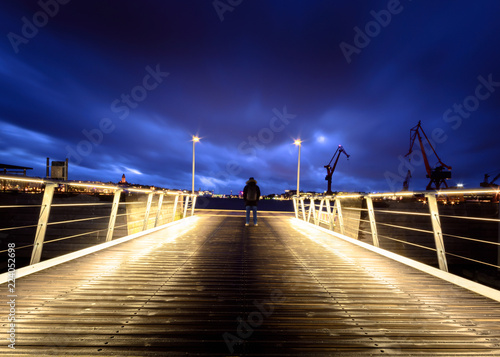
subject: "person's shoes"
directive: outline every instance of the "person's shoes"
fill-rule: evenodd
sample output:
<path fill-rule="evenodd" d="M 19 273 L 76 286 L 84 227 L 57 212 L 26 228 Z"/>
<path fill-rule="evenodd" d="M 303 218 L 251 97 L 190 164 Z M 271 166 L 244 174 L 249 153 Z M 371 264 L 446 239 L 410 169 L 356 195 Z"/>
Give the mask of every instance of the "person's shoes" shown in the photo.
<path fill-rule="evenodd" d="M 258 226 L 257 222 L 256 224 L 255 222 L 255 226 Z"/>
<path fill-rule="evenodd" d="M 245 226 L 249 226 L 249 223 L 245 223 Z"/>

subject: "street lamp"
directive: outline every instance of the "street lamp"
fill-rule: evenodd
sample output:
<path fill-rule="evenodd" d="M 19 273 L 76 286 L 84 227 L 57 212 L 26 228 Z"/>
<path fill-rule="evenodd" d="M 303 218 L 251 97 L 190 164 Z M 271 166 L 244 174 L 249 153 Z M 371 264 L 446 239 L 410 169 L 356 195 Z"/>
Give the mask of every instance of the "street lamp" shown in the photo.
<path fill-rule="evenodd" d="M 200 141 L 200 138 L 196 136 L 193 135 L 192 138 L 193 145 L 193 149 L 192 168 L 192 193 L 194 194 L 194 187 L 195 177 L 195 143 Z"/>
<path fill-rule="evenodd" d="M 299 189 L 300 179 L 300 161 L 301 149 L 301 145 L 302 141 L 300 139 L 296 139 L 294 142 L 295 145 L 298 146 L 298 158 L 297 177 L 297 197 L 299 197 L 300 193 Z"/>

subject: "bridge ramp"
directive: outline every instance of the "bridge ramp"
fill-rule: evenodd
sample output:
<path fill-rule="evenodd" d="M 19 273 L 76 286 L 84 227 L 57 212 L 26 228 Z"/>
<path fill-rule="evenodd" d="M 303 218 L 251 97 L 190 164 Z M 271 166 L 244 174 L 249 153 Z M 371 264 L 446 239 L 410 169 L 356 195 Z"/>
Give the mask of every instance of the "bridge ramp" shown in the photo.
<path fill-rule="evenodd" d="M 195 218 L 193 224 L 179 224 L 19 279 L 16 288 L 16 349 L 7 348 L 8 312 L 5 303 L 1 308 L 1 355 L 122 356 L 174 356 L 197 355 L 230 356 L 387 356 L 500 356 L 500 303 L 491 300 L 329 235 L 332 245 L 328 248 L 316 242 L 316 238 L 325 238 L 326 234 L 292 221 L 288 214 L 261 212 L 258 226 L 245 227 L 242 213 L 208 211 Z"/>

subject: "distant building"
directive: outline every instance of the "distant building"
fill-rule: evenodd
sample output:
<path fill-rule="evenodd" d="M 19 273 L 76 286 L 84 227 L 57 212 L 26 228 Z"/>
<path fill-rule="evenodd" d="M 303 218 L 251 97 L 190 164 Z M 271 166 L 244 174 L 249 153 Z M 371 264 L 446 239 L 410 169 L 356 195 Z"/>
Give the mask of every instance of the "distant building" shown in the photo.
<path fill-rule="evenodd" d="M 50 160 L 47 156 L 47 163 L 46 174 L 47 178 L 66 181 L 68 180 L 68 158 L 64 161 L 52 161 L 52 165 L 50 167 Z"/>
<path fill-rule="evenodd" d="M 31 170 L 34 168 L 20 166 L 4 164 L 0 164 L 0 170 L 4 171 L 3 172 L 3 174 L 13 174 L 17 175 L 22 174 L 22 176 L 26 176 L 26 172 L 27 170 Z"/>

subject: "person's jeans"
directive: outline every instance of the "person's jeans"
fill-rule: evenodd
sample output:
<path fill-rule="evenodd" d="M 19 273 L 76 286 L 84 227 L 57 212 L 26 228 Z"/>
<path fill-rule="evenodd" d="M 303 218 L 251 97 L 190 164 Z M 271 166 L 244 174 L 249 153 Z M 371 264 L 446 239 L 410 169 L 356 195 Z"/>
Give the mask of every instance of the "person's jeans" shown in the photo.
<path fill-rule="evenodd" d="M 250 210 L 252 210 L 253 214 L 253 223 L 256 224 L 257 224 L 257 206 L 246 206 L 246 224 L 249 224 L 250 222 Z"/>

